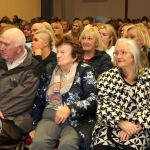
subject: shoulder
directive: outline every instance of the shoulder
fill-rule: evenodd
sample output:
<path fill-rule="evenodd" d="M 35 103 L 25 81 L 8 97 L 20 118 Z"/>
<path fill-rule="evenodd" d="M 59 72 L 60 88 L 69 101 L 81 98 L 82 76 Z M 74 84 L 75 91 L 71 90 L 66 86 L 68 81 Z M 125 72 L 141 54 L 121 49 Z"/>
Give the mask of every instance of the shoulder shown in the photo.
<path fill-rule="evenodd" d="M 144 79 L 150 79 L 150 68 L 146 68 L 142 71 L 144 72 L 140 75 L 139 74 L 139 78 Z"/>
<path fill-rule="evenodd" d="M 95 52 L 96 52 L 94 57 L 100 60 L 105 61 L 103 60 L 111 62 L 111 58 L 109 54 L 108 55 L 105 51 L 101 51 L 95 50 Z"/>
<path fill-rule="evenodd" d="M 88 82 L 92 82 L 96 81 L 93 69 L 91 66 L 83 62 L 81 62 L 78 64 L 77 71 L 77 75 L 84 79 L 85 80 L 91 80 Z"/>
<path fill-rule="evenodd" d="M 34 58 L 34 55 L 33 57 L 32 53 L 31 49 L 30 49 L 26 47 L 27 52 L 27 56 L 24 62 L 24 65 L 27 66 L 33 66 L 33 67 L 39 64 L 39 62 L 37 58 Z"/>
<path fill-rule="evenodd" d="M 99 75 L 98 80 L 104 79 L 102 80 L 112 80 L 116 78 L 121 78 L 119 71 L 117 67 L 114 67 L 112 68 L 107 71 L 106 71 Z"/>
<path fill-rule="evenodd" d="M 81 61 L 81 62 L 78 63 L 77 71 L 83 72 L 84 71 L 89 70 L 93 71 L 93 69 L 90 65 L 86 63 Z"/>
<path fill-rule="evenodd" d="M 103 51 L 95 50 L 95 56 L 110 56 L 104 51 Z"/>

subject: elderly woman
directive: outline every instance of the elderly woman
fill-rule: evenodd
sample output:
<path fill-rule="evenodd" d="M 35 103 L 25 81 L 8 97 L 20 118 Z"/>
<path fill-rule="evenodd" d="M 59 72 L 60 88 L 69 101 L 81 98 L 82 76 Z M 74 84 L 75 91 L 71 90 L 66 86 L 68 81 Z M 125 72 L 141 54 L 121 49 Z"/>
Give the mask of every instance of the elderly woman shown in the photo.
<path fill-rule="evenodd" d="M 79 143 L 81 136 L 85 143 L 86 148 L 89 149 L 90 141 L 91 136 L 94 124 L 95 116 L 96 105 L 97 95 L 96 81 L 92 70 L 90 66 L 85 63 L 81 62 L 82 58 L 82 52 L 80 44 L 73 42 L 69 40 L 63 39 L 57 45 L 57 65 L 53 72 L 51 79 L 49 83 L 45 98 L 47 102 L 43 115 L 42 119 L 39 123 L 36 129 L 35 134 L 35 138 L 31 146 L 31 150 L 51 150 L 59 139 L 59 143 L 58 150 L 79 150 Z"/>
<path fill-rule="evenodd" d="M 103 50 L 103 45 L 102 40 L 97 29 L 98 28 L 92 27 L 87 25 L 81 34 L 79 39 L 81 43 L 83 51 L 84 51 L 84 61 L 90 65 L 94 68 L 95 77 L 97 78 L 99 74 L 104 73 L 102 72 L 106 71 L 112 67 L 111 59 L 109 55 Z"/>
<path fill-rule="evenodd" d="M 106 72 L 99 76 L 98 81 L 98 87 L 99 91 L 98 94 L 99 98 L 97 110 L 97 122 L 94 128 L 93 134 L 92 145 L 94 150 L 117 150 L 121 149 L 126 150 L 144 150 L 147 146 L 147 144 L 150 140 L 148 133 L 149 128 L 150 130 L 150 90 L 150 68 L 144 68 L 140 60 L 140 54 L 141 52 L 134 41 L 130 39 L 125 39 L 123 38 L 118 40 L 115 46 L 115 50 L 114 54 L 116 66 L 112 69 Z"/>

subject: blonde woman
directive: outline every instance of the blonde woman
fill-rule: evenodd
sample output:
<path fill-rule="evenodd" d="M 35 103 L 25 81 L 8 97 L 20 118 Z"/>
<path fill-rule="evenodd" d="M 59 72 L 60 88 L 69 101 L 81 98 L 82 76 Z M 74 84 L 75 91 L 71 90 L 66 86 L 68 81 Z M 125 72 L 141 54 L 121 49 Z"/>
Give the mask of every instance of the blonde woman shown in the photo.
<path fill-rule="evenodd" d="M 124 31 L 125 33 L 129 25 L 132 25 L 128 23 L 124 23 L 121 25 L 120 26 L 117 32 L 119 38 L 123 37 L 124 33 Z"/>
<path fill-rule="evenodd" d="M 114 61 L 113 58 L 114 46 L 116 42 L 117 38 L 117 35 L 115 30 L 112 25 L 108 24 L 97 24 L 98 29 L 103 43 L 104 43 L 105 46 L 104 49 L 111 57 L 112 62 Z"/>
<path fill-rule="evenodd" d="M 55 36 L 56 38 L 56 42 L 57 42 L 63 38 L 63 30 L 62 26 L 60 22 L 53 22 L 51 25 L 52 28 Z"/>
<path fill-rule="evenodd" d="M 83 27 L 81 20 L 75 20 L 73 23 L 70 31 L 64 35 L 64 36 L 73 40 L 78 41 L 79 39 L 79 37 L 82 31 Z"/>
<path fill-rule="evenodd" d="M 55 64 L 56 62 L 56 55 L 52 50 L 53 44 L 52 46 L 53 40 L 53 38 L 51 33 L 47 30 L 38 30 L 40 31 L 36 31 L 33 36 L 32 43 L 32 49 L 34 57 L 37 58 L 45 67 L 48 63 Z"/>
<path fill-rule="evenodd" d="M 46 95 L 44 95 L 46 87 L 47 86 L 42 86 L 47 84 L 46 80 L 50 77 L 47 76 L 47 73 L 51 74 L 56 65 L 56 53 L 52 51 L 52 46 L 53 48 L 52 42 L 53 44 L 53 39 L 49 30 L 39 30 L 34 33 L 32 41 L 32 49 L 34 57 L 35 58 L 40 62 L 38 67 L 36 68 L 39 68 L 41 74 L 40 79 L 40 83 L 39 87 L 37 91 L 35 101 L 32 110 L 33 122 L 33 126 L 35 127 L 42 116 L 42 113 L 46 103 L 43 97 Z M 30 132 L 30 135 L 32 139 L 33 139 L 35 135 L 35 131 L 34 130 Z"/>
<path fill-rule="evenodd" d="M 83 51 L 84 51 L 84 61 L 89 64 L 94 68 L 96 79 L 98 76 L 98 75 L 111 68 L 112 66 L 111 59 L 109 55 L 103 50 L 102 50 L 103 48 L 102 41 L 98 31 L 97 28 L 89 26 L 87 27 L 85 27 L 85 28 L 81 34 L 79 39 L 81 43 Z"/>
<path fill-rule="evenodd" d="M 56 53 L 57 51 L 55 45 L 57 41 L 57 39 L 52 28 L 51 24 L 47 22 L 42 22 L 42 23 L 45 27 L 45 29 L 49 31 L 51 35 L 52 39 L 52 51 Z"/>
<path fill-rule="evenodd" d="M 148 50 L 150 47 L 150 37 L 148 33 L 148 31 L 145 25 L 141 23 L 137 23 L 139 24 L 133 24 L 128 26 L 123 36 L 124 37 L 133 39 L 141 48 L 142 53 L 141 54 L 141 59 L 143 63 L 145 66 L 149 66 L 150 60 L 150 54 Z"/>

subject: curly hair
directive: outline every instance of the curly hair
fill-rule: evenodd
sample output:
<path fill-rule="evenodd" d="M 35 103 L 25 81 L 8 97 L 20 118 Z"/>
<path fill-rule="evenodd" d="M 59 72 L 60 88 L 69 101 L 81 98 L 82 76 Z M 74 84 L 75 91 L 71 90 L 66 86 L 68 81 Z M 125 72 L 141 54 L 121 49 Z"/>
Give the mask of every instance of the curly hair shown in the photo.
<path fill-rule="evenodd" d="M 76 62 L 79 62 L 83 60 L 83 52 L 80 42 L 72 40 L 72 39 L 65 37 L 61 39 L 61 40 L 56 43 L 56 48 L 64 44 L 66 45 L 70 45 L 72 48 L 72 54 L 71 52 L 72 58 L 76 58 Z"/>

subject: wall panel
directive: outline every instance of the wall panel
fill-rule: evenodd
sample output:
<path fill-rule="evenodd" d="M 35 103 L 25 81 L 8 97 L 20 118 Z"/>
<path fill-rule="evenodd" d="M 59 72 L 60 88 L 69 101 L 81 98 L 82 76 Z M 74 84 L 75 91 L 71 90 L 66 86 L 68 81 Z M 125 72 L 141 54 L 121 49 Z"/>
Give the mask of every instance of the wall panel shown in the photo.
<path fill-rule="evenodd" d="M 11 18 L 14 16 L 12 15 L 18 15 L 19 17 L 29 21 L 31 19 L 38 16 L 41 16 L 41 0 L 1 0 L 0 7 L 0 18 L 4 16 L 7 16 Z"/>
<path fill-rule="evenodd" d="M 73 18 L 78 17 L 82 19 L 83 18 L 86 16 L 94 16 L 92 17 L 98 16 L 102 16 L 116 18 L 120 18 L 124 19 L 125 15 L 125 0 L 54 0 L 54 12 L 55 16 L 57 16 L 61 18 L 67 19 L 71 21 L 72 21 Z M 128 17 L 132 19 L 137 18 L 141 18 L 142 16 L 146 16 L 150 17 L 149 8 L 150 4 L 150 0 L 128 0 Z"/>

